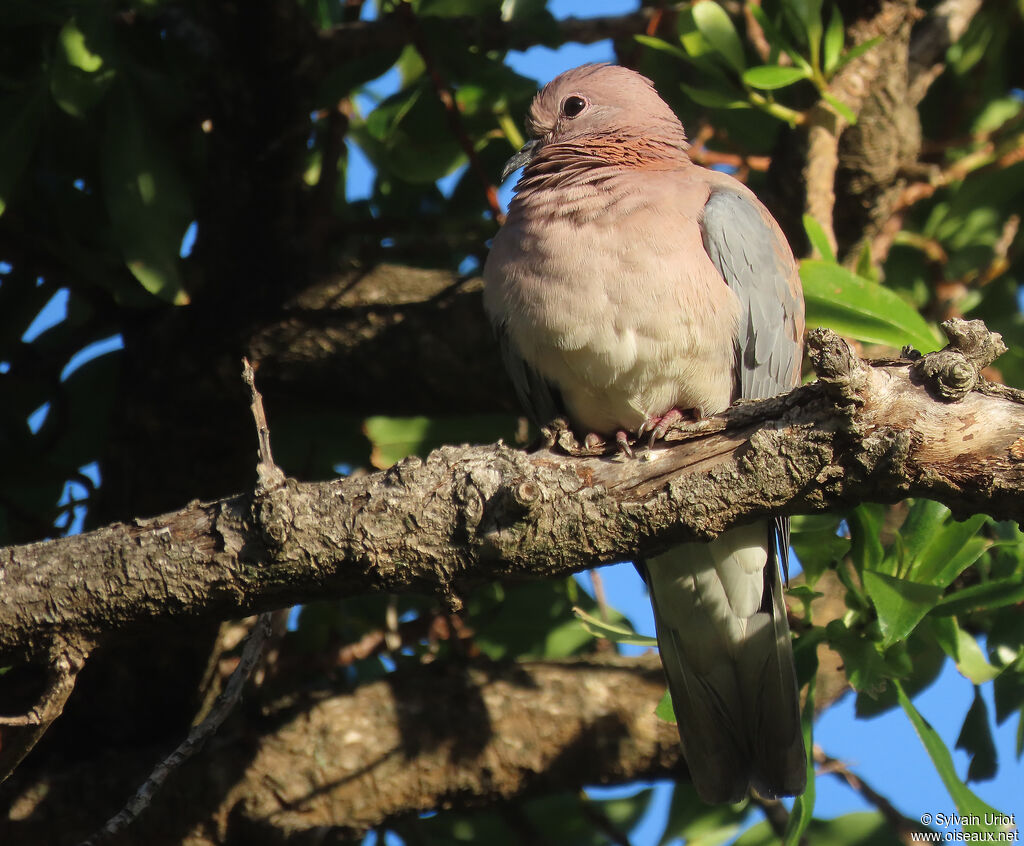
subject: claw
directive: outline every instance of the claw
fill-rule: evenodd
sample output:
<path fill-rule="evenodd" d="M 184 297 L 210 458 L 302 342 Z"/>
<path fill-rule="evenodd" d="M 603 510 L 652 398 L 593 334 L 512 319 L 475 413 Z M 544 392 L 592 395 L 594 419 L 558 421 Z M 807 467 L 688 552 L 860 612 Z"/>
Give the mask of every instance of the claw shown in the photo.
<path fill-rule="evenodd" d="M 615 437 L 617 447 L 621 453 L 630 458 L 634 458 L 634 453 L 629 443 L 629 439 L 627 433 L 622 430 L 618 430 Z"/>
<path fill-rule="evenodd" d="M 662 416 L 649 419 L 642 426 L 638 434 L 642 436 L 645 432 L 650 432 L 649 446 L 653 447 L 656 442 L 663 439 L 671 428 L 678 427 L 681 422 L 690 419 L 697 424 L 701 419 L 701 414 L 698 408 L 684 411 L 677 408 L 672 408 Z"/>
<path fill-rule="evenodd" d="M 673 408 L 660 418 L 652 430 L 649 443 L 651 447 L 658 441 L 664 438 L 670 427 L 682 420 L 684 415 L 678 409 Z"/>

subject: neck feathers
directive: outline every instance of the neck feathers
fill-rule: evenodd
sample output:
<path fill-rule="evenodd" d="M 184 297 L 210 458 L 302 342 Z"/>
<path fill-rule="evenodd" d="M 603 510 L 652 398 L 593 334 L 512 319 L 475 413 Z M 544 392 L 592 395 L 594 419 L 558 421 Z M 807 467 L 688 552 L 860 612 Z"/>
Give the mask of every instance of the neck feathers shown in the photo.
<path fill-rule="evenodd" d="M 609 174 L 609 170 L 675 170 L 691 164 L 686 152 L 687 145 L 682 136 L 671 141 L 646 137 L 609 134 L 597 137 L 591 136 L 550 143 L 541 148 L 524 171 L 518 190 L 545 187 L 555 184 L 582 183 L 603 179 Z"/>

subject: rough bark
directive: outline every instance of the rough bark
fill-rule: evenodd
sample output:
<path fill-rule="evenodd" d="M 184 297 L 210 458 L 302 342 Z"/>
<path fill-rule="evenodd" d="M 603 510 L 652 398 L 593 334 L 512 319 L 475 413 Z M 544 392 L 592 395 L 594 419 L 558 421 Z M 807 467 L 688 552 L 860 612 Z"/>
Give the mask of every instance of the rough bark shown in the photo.
<path fill-rule="evenodd" d="M 957 320 L 949 348 L 922 358 L 867 365 L 835 334 L 815 329 L 809 343 L 821 379 L 778 399 L 741 406 L 690 431 L 670 431 L 666 441 L 689 440 L 683 447 L 653 450 L 634 462 L 592 455 L 565 456 L 547 448 L 531 454 L 502 445 L 441 448 L 424 460 L 410 457 L 384 472 L 323 483 L 288 483 L 259 495 L 241 495 L 76 536 L 4 549 L 0 575 L 6 587 L 0 599 L 0 656 L 23 659 L 44 655 L 55 640 L 93 642 L 118 631 L 189 618 L 229 618 L 322 596 L 379 591 L 437 593 L 456 606 L 458 590 L 479 581 L 515 577 L 550 577 L 660 549 L 679 541 L 712 538 L 731 526 L 766 513 L 807 513 L 920 495 L 946 503 L 957 514 L 984 512 L 1001 519 L 1024 519 L 1024 405 L 1015 391 L 986 383 L 978 373 L 996 354 L 997 337 Z"/>
<path fill-rule="evenodd" d="M 613 783 L 666 775 L 686 778 L 675 727 L 653 716 L 665 688 L 656 655 L 630 659 L 610 657 L 527 663 L 441 662 L 405 670 L 383 681 L 323 697 L 297 696 L 268 705 L 262 714 L 234 721 L 218 738 L 216 744 L 180 771 L 119 844 L 187 844 L 314 843 L 330 828 L 333 843 L 400 816 L 445 807 L 471 809 L 518 797 L 576 790 L 586 784 Z M 0 827 L 0 839 L 6 844 L 71 844 L 94 831 L 131 791 L 162 751 L 143 747 L 126 759 L 113 757 L 59 773 L 17 774 L 8 784 L 10 807 Z"/>
<path fill-rule="evenodd" d="M 318 408 L 329 408 L 334 401 L 342 410 L 355 408 L 366 414 L 457 414 L 505 412 L 519 413 L 511 384 L 505 373 L 493 334 L 482 307 L 480 278 L 462 279 L 449 271 L 384 264 L 372 265 L 354 264 L 344 272 L 318 282 L 286 304 L 277 319 L 255 331 L 248 344 L 250 358 L 260 365 L 260 386 L 272 407 L 317 399 Z M 323 396 L 325 384 L 331 386 L 330 396 Z"/>

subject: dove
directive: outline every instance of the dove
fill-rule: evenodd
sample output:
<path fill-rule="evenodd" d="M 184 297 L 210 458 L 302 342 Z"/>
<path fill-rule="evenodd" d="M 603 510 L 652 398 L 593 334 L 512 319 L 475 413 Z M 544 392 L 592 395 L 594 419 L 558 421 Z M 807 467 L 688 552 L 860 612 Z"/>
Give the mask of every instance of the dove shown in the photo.
<path fill-rule="evenodd" d="M 539 425 L 563 415 L 590 444 L 605 442 L 630 455 L 636 439 L 649 435 L 653 450 L 669 425 L 722 412 L 738 399 L 771 397 L 799 384 L 804 323 L 802 294 L 794 257 L 779 226 L 756 196 L 736 178 L 692 163 L 683 126 L 646 77 L 620 66 L 600 64 L 571 69 L 548 83 L 533 100 L 526 123 L 531 138 L 508 163 L 501 179 L 523 167 L 506 219 L 494 239 L 484 267 L 484 303 L 520 401 Z M 788 564 L 788 519 L 762 519 L 727 530 L 710 543 L 685 543 L 636 563 L 649 587 L 661 655 L 688 770 L 700 798 L 709 803 L 737 802 L 753 789 L 768 799 L 803 793 L 807 764 L 801 728 L 799 698 L 780 572 Z"/>

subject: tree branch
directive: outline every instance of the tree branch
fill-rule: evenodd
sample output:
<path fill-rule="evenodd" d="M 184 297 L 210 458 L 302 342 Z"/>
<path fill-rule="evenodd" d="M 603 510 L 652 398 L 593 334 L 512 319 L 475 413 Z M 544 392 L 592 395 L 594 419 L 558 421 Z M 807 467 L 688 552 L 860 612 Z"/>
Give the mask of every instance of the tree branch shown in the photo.
<path fill-rule="evenodd" d="M 262 713 L 229 723 L 215 745 L 186 765 L 118 844 L 190 843 L 197 846 L 251 843 L 307 842 L 301 838 L 330 828 L 338 840 L 416 812 L 442 808 L 469 809 L 492 806 L 496 801 L 578 789 L 587 784 L 614 784 L 658 776 L 687 777 L 675 727 L 656 718 L 653 711 L 665 688 L 659 661 L 653 654 L 638 658 L 611 656 L 517 663 L 445 662 L 403 668 L 385 680 L 325 696 L 294 696 L 266 705 Z M 146 766 L 154 751 L 142 749 L 138 761 L 110 760 L 41 776 L 16 775 L 10 816 L 0 820 L 0 839 L 11 846 L 71 842 L 92 830 L 106 812 L 105 804 L 133 789 L 134 771 Z"/>
<path fill-rule="evenodd" d="M 588 44 L 610 38 L 620 38 L 646 32 L 651 19 L 665 11 L 665 7 L 647 7 L 628 14 L 582 18 L 570 17 L 555 22 L 550 29 L 538 27 L 535 21 L 519 24 L 503 22 L 500 18 L 458 17 L 439 18 L 450 37 L 474 44 L 485 50 L 525 50 L 540 44 L 549 46 L 570 42 Z M 320 33 L 320 63 L 328 69 L 388 49 L 399 49 L 408 43 L 408 33 L 387 14 L 377 20 L 345 23 Z M 669 4 L 669 9 L 682 8 L 685 4 Z"/>
<path fill-rule="evenodd" d="M 666 442 L 687 441 L 682 447 L 654 450 L 635 462 L 597 456 L 569 457 L 548 449 L 530 454 L 503 445 L 443 447 L 424 460 L 409 457 L 385 472 L 324 483 L 288 482 L 259 496 L 241 495 L 81 535 L 0 550 L 0 657 L 28 659 L 42 655 L 56 637 L 94 640 L 127 628 L 190 618 L 229 618 L 320 597 L 381 591 L 438 594 L 458 608 L 457 590 L 485 580 L 565 575 L 594 565 L 655 552 L 677 542 L 709 539 L 736 524 L 767 513 L 795 514 L 847 508 L 863 501 L 892 502 L 911 495 L 939 500 L 961 515 L 983 511 L 1001 519 L 1024 520 L 1024 405 L 1020 392 L 987 383 L 979 373 L 1003 347 L 979 322 L 949 321 L 950 347 L 924 357 L 868 365 L 831 331 L 814 330 L 807 341 L 820 380 L 774 400 L 741 405 L 688 431 L 670 431 Z"/>

